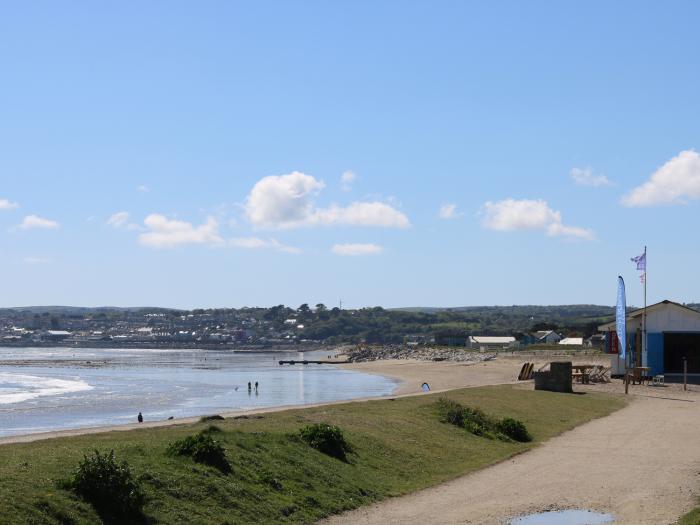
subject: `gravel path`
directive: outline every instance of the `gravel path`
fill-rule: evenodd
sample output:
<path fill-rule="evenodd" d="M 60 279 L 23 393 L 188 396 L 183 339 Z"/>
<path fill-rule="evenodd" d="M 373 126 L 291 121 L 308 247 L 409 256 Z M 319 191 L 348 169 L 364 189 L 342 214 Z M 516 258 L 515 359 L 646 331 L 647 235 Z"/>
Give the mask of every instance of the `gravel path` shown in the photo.
<path fill-rule="evenodd" d="M 325 524 L 503 524 L 513 517 L 527 513 L 553 509 L 580 508 L 613 513 L 617 524 L 672 524 L 685 512 L 696 505 L 700 486 L 700 395 L 696 386 L 690 393 L 677 386 L 660 389 L 632 386 L 632 401 L 629 406 L 607 417 L 590 422 L 564 434 L 529 452 L 497 465 L 432 488 L 356 510 L 327 520 Z M 621 391 L 620 381 L 603 389 Z"/>

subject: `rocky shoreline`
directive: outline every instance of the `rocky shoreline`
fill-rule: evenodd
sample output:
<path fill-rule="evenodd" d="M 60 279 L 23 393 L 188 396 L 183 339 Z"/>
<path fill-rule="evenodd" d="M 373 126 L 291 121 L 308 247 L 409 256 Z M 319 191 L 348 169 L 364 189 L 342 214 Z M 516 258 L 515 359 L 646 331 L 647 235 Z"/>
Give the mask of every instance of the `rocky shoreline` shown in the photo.
<path fill-rule="evenodd" d="M 348 362 L 368 362 L 382 360 L 390 360 L 411 359 L 427 361 L 481 362 L 496 359 L 496 354 L 445 347 L 441 348 L 431 347 L 409 347 L 401 345 L 384 345 L 382 346 L 366 346 L 349 349 L 345 347 L 337 356 L 345 356 Z"/>

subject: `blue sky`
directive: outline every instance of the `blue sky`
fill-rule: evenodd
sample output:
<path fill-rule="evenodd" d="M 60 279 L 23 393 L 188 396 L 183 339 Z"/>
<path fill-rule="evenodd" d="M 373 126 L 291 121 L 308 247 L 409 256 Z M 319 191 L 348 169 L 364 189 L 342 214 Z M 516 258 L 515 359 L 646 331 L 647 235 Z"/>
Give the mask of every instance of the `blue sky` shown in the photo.
<path fill-rule="evenodd" d="M 0 21 L 0 231 L 1 306 L 44 304 L 199 307 L 317 303 L 363 306 L 614 303 L 618 273 L 627 278 L 629 302 L 641 304 L 641 287 L 630 259 L 649 245 L 649 300 L 700 301 L 696 265 L 700 252 L 696 228 L 700 219 L 700 70 L 698 63 L 700 5 L 695 2 L 254 2 L 223 2 L 5 3 Z"/>

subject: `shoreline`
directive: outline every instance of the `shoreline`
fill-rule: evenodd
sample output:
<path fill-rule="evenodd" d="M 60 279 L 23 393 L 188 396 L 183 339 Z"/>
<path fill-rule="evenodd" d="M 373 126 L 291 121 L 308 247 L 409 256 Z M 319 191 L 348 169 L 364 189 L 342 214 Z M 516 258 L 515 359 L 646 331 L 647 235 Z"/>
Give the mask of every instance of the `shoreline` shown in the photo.
<path fill-rule="evenodd" d="M 484 376 L 485 380 L 478 381 L 478 371 L 472 367 L 483 363 L 436 362 L 411 360 L 387 360 L 358 363 L 348 363 L 332 365 L 341 369 L 382 376 L 396 381 L 396 388 L 388 395 L 363 397 L 319 403 L 288 405 L 251 409 L 240 409 L 221 412 L 217 415 L 227 418 L 258 415 L 267 413 L 348 403 L 355 403 L 425 394 L 417 378 L 425 376 L 425 381 L 430 384 L 432 393 L 446 391 L 458 388 L 482 386 L 493 384 L 502 384 L 516 381 L 496 380 L 490 373 Z M 141 428 L 154 428 L 179 425 L 187 425 L 199 422 L 202 417 L 214 415 L 210 413 L 180 418 L 113 425 L 103 425 L 54 430 L 0 437 L 0 445 L 30 442 L 54 438 L 133 430 Z M 508 374 L 520 366 L 514 362 L 508 368 Z M 468 375 L 463 373 L 464 368 L 473 368 Z"/>
<path fill-rule="evenodd" d="M 370 396 L 319 403 L 287 405 L 279 405 L 271 407 L 223 411 L 217 414 L 227 418 L 256 415 L 281 411 L 349 403 L 357 403 L 377 400 L 444 392 L 456 389 L 504 384 L 518 384 L 529 385 L 531 382 L 519 382 L 516 377 L 524 360 L 518 357 L 504 357 L 493 360 L 481 362 L 423 361 L 411 359 L 391 360 L 382 360 L 354 363 L 340 363 L 332 365 L 341 369 L 386 377 L 397 382 L 396 386 L 390 394 L 379 396 Z M 213 415 L 210 413 L 179 418 L 113 425 L 103 425 L 54 430 L 0 437 L 0 445 L 30 442 L 54 438 L 133 430 L 141 428 L 153 428 L 198 423 L 202 417 Z M 425 382 L 429 383 L 430 391 L 425 393 L 420 386 Z M 588 358 L 582 357 L 574 360 L 592 361 Z"/>

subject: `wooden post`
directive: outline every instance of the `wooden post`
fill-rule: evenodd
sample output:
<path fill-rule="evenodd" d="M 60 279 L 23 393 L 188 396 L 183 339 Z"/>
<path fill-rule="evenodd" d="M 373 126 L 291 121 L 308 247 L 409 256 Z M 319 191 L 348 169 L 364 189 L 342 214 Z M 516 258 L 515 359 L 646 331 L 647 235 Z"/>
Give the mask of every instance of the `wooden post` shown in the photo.
<path fill-rule="evenodd" d="M 683 359 L 684 369 L 683 373 L 684 385 L 684 391 L 687 390 L 687 359 L 684 357 Z"/>
<path fill-rule="evenodd" d="M 627 371 L 625 371 L 624 379 L 625 389 L 625 394 L 628 394 L 629 378 L 629 372 Z"/>

